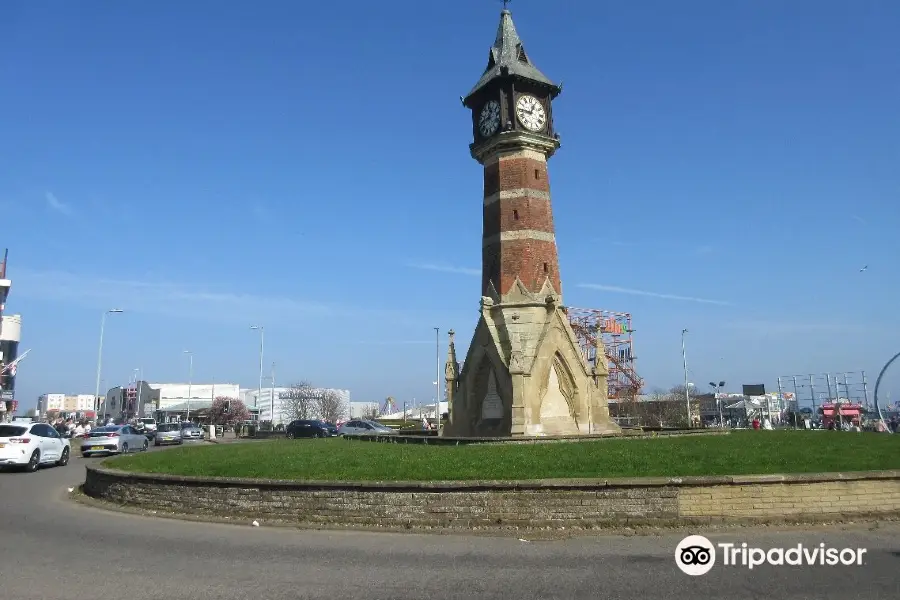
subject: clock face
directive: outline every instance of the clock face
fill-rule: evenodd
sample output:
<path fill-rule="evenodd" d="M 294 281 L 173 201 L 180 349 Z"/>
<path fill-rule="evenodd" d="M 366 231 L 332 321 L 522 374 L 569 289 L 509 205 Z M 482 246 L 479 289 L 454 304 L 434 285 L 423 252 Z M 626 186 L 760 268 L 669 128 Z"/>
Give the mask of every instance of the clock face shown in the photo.
<path fill-rule="evenodd" d="M 516 115 L 524 127 L 530 131 L 536 132 L 544 129 L 547 120 L 545 111 L 543 106 L 535 97 L 528 95 L 524 95 L 519 97 L 516 103 Z"/>
<path fill-rule="evenodd" d="M 479 124 L 479 131 L 484 138 L 494 134 L 500 126 L 500 104 L 495 100 L 490 100 L 483 108 L 480 115 Z"/>

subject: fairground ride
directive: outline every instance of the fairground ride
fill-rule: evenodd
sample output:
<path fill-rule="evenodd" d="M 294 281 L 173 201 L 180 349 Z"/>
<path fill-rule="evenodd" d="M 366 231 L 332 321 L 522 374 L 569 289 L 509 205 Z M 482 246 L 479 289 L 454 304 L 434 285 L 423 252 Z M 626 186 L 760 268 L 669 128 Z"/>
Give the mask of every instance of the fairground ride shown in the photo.
<path fill-rule="evenodd" d="M 397 411 L 397 406 L 396 402 L 393 397 L 387 397 L 381 408 L 380 414 L 384 415 L 393 413 Z"/>
<path fill-rule="evenodd" d="M 635 368 L 635 357 L 633 349 L 632 314 L 599 309 L 567 307 L 566 311 L 571 325 L 584 355 L 589 364 L 594 364 L 596 360 L 598 338 L 602 345 L 609 372 L 608 381 L 608 395 L 610 399 L 634 400 L 639 394 L 644 383 Z"/>

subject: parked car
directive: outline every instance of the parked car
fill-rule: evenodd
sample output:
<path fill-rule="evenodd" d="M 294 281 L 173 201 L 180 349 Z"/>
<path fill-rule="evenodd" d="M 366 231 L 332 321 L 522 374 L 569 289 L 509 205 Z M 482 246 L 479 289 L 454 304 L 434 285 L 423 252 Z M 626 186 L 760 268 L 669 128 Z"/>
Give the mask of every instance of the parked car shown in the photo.
<path fill-rule="evenodd" d="M 371 420 L 350 420 L 342 425 L 338 431 L 338 435 L 384 435 L 397 434 L 396 430 Z"/>
<path fill-rule="evenodd" d="M 203 440 L 203 433 L 199 426 L 190 422 L 183 422 L 181 425 L 181 434 L 183 440 Z"/>
<path fill-rule="evenodd" d="M 333 424 L 319 420 L 294 420 L 285 429 L 286 437 L 290 439 L 299 438 L 313 438 L 334 437 L 338 435 L 338 428 Z"/>
<path fill-rule="evenodd" d="M 25 423 L 0 424 L 0 466 L 17 466 L 24 467 L 29 473 L 37 470 L 41 464 L 55 464 L 59 466 L 64 466 L 68 463 L 70 456 L 70 445 L 68 440 L 61 437 L 57 431 L 45 423 Z"/>
<path fill-rule="evenodd" d="M 163 423 L 158 425 L 156 432 L 154 445 L 158 446 L 166 444 L 183 444 L 182 429 L 178 423 Z"/>
<path fill-rule="evenodd" d="M 149 440 L 142 434 L 138 432 L 130 425 L 114 425 L 97 428 L 91 431 L 88 437 L 82 440 L 81 453 L 85 457 L 97 454 L 126 454 L 132 451 L 146 451 L 149 447 Z"/>

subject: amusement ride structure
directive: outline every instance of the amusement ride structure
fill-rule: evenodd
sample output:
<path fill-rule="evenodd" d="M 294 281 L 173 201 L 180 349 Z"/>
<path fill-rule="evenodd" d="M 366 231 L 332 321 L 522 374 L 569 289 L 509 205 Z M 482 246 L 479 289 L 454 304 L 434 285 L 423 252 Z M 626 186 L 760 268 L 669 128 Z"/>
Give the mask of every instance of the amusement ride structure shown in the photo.
<path fill-rule="evenodd" d="M 635 368 L 635 360 L 632 335 L 633 331 L 631 314 L 600 309 L 566 307 L 568 318 L 584 355 L 589 364 L 594 364 L 597 359 L 598 341 L 602 344 L 609 372 L 608 381 L 608 395 L 610 399 L 623 400 L 634 400 L 639 394 L 644 383 Z"/>

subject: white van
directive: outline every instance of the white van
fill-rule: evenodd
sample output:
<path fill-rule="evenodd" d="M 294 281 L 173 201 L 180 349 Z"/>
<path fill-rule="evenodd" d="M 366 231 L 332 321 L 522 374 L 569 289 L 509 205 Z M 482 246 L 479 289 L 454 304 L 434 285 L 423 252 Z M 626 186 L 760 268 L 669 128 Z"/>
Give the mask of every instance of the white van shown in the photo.
<path fill-rule="evenodd" d="M 143 425 L 145 430 L 148 431 L 153 431 L 153 432 L 157 431 L 157 421 L 153 418 L 141 418 L 137 421 Z"/>

